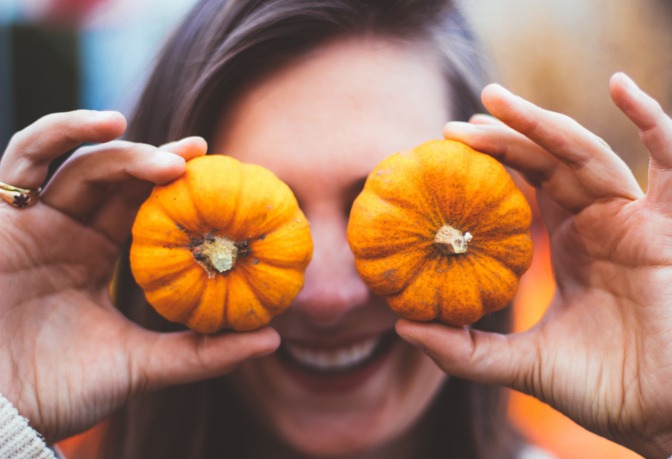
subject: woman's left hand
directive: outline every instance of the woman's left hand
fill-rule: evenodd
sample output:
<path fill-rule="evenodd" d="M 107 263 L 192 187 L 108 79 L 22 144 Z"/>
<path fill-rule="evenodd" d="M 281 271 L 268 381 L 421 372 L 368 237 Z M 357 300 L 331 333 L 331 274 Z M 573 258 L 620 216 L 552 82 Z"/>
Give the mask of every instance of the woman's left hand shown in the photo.
<path fill-rule="evenodd" d="M 483 103 L 496 119 L 478 115 L 469 123 L 448 123 L 444 136 L 459 140 L 519 171 L 537 190 L 538 203 L 549 232 L 557 290 L 543 319 L 527 332 L 502 335 L 441 325 L 399 321 L 397 331 L 404 339 L 423 348 L 448 373 L 479 382 L 501 384 L 532 395 L 558 409 L 584 427 L 648 457 L 668 457 L 672 452 L 672 231 L 672 122 L 657 102 L 644 93 L 624 74 L 615 74 L 610 83 L 611 98 L 639 130 L 650 155 L 648 191 L 644 193 L 628 168 L 606 143 L 568 117 L 542 109 L 493 84 L 483 91 Z"/>

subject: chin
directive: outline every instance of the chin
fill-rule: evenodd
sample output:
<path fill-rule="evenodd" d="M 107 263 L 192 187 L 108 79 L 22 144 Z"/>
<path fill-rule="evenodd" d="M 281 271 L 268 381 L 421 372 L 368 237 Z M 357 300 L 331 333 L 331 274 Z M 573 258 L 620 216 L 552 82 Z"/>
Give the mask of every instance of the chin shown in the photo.
<path fill-rule="evenodd" d="M 231 375 L 234 386 L 244 404 L 277 442 L 290 450 L 308 457 L 355 458 L 377 451 L 392 449 L 411 440 L 413 427 L 417 425 L 441 387 L 446 377 L 426 355 L 405 343 L 390 330 L 376 335 L 354 338 L 346 343 L 333 344 L 284 341 L 281 349 L 273 355 L 245 363 Z"/>
<path fill-rule="evenodd" d="M 295 429 L 296 426 L 281 426 L 275 433 L 283 443 L 287 445 L 290 449 L 307 457 L 319 457 L 342 458 L 358 457 L 381 448 L 392 440 L 391 436 L 380 429 L 376 428 L 366 430 L 353 428 L 347 424 L 347 420 L 325 420 L 322 424 L 313 425 L 311 429 Z"/>

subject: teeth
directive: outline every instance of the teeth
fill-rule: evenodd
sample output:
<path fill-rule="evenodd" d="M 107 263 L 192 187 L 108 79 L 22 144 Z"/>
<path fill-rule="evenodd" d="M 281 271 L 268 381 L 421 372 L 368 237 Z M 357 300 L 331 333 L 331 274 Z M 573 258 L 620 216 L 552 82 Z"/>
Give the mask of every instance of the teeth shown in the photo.
<path fill-rule="evenodd" d="M 344 370 L 356 366 L 371 356 L 379 341 L 379 338 L 372 338 L 338 349 L 333 350 L 316 349 L 308 347 L 286 344 L 286 348 L 291 357 L 303 365 L 309 367 L 320 370 Z"/>

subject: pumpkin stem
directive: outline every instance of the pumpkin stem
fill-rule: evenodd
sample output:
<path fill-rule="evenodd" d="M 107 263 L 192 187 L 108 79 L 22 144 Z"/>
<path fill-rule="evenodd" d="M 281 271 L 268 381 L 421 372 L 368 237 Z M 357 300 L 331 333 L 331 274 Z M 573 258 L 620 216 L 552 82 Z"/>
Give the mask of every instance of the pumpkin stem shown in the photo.
<path fill-rule="evenodd" d="M 201 244 L 197 246 L 193 249 L 194 256 L 205 268 L 209 274 L 215 272 L 224 273 L 233 269 L 238 258 L 239 252 L 238 244 L 226 238 L 218 236 L 212 236 L 203 240 Z"/>
<path fill-rule="evenodd" d="M 474 237 L 468 232 L 463 233 L 460 231 L 448 225 L 444 225 L 439 229 L 434 238 L 434 242 L 442 253 L 451 254 L 462 254 L 467 252 L 468 244 Z"/>

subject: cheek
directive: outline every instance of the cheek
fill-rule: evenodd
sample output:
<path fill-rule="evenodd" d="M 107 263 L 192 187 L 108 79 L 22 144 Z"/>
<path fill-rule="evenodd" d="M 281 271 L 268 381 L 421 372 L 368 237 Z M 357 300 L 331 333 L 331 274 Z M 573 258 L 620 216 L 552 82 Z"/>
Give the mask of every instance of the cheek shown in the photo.
<path fill-rule="evenodd" d="M 307 454 L 322 455 L 344 454 L 379 447 L 411 436 L 411 431 L 431 404 L 446 378 L 445 374 L 423 353 L 399 340 L 384 367 L 366 387 L 353 393 L 341 394 L 313 394 L 305 393 L 283 380 L 273 357 L 247 362 L 232 375 L 236 389 L 246 405 L 260 422 L 264 424 L 284 443 Z"/>

